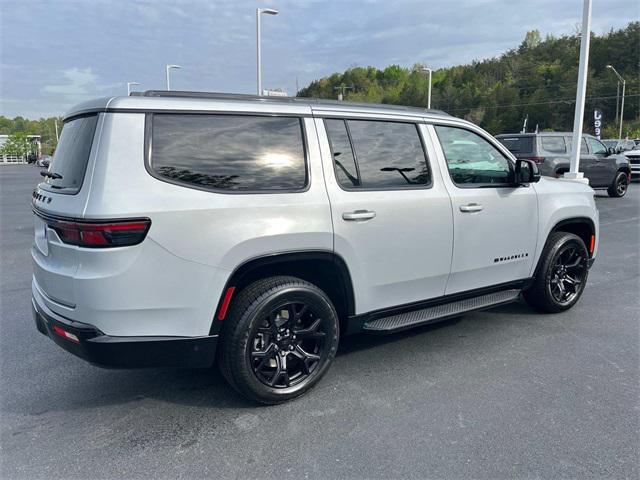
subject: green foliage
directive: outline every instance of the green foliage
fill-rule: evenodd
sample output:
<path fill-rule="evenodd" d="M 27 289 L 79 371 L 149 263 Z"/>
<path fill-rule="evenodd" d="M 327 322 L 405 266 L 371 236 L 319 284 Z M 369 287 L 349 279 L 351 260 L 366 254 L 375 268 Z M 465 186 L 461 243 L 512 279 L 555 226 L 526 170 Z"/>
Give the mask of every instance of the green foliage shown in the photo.
<path fill-rule="evenodd" d="M 55 149 L 57 144 L 55 130 L 55 121 L 57 120 L 59 129 L 62 129 L 62 118 L 58 117 L 42 118 L 38 120 L 29 120 L 22 117 L 16 117 L 12 119 L 0 116 L 0 134 L 4 134 L 23 133 L 27 135 L 41 135 L 42 147 L 42 153 L 46 155 L 51 155 Z"/>
<path fill-rule="evenodd" d="M 537 30 L 528 32 L 519 47 L 508 51 L 499 57 L 435 71 L 433 75 L 432 107 L 475 122 L 494 134 L 520 131 L 525 117 L 529 116 L 528 129 L 565 131 L 572 129 L 575 101 L 579 51 L 579 36 L 547 37 L 543 39 Z M 591 131 L 591 112 L 596 108 L 603 110 L 607 132 L 616 125 L 616 92 L 617 78 L 605 65 L 612 64 L 627 81 L 624 134 L 637 135 L 640 122 L 640 22 L 632 22 L 625 28 L 599 36 L 592 35 L 585 118 L 585 131 Z M 409 105 L 425 107 L 427 103 L 427 75 L 421 71 L 421 65 L 417 64 L 410 69 L 395 65 L 379 70 L 373 67 L 355 67 L 313 82 L 298 93 L 303 97 L 336 98 L 338 91 L 334 88 L 342 84 L 354 88 L 346 91 L 345 100 Z"/>
<path fill-rule="evenodd" d="M 17 132 L 10 135 L 6 141 L 0 148 L 0 154 L 22 157 L 26 155 L 30 152 L 32 145 L 28 138 L 26 133 L 21 132 Z"/>

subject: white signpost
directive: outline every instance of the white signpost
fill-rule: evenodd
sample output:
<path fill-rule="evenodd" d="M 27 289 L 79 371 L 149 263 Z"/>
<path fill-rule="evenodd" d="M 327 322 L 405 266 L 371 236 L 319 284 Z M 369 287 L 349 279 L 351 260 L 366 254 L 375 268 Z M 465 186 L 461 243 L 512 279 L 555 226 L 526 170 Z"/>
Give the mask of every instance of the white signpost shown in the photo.
<path fill-rule="evenodd" d="M 588 179 L 584 178 L 583 172 L 579 172 L 579 167 L 581 144 L 587 81 L 587 75 L 589 55 L 592 0 L 584 0 L 583 7 L 583 13 L 579 67 L 578 80 L 574 118 L 574 122 L 571 154 L 570 161 L 570 171 L 564 174 L 563 178 L 582 182 L 588 184 Z"/>

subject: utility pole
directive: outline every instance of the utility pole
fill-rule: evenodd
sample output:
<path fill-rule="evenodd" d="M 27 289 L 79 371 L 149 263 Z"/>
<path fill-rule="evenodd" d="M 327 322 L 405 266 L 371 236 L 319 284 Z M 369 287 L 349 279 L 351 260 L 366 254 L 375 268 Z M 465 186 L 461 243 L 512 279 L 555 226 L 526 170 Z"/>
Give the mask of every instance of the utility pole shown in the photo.
<path fill-rule="evenodd" d="M 334 90 L 338 90 L 339 91 L 338 96 L 338 101 L 343 101 L 346 90 L 354 90 L 354 86 L 346 86 L 345 84 L 341 84 L 341 85 L 334 87 Z"/>
<path fill-rule="evenodd" d="M 619 123 L 619 139 L 622 139 L 623 121 L 624 107 L 625 95 L 626 81 L 617 71 L 612 65 L 607 65 L 607 68 L 612 70 L 618 79 L 618 89 L 622 82 L 622 97 L 620 110 Z"/>
<path fill-rule="evenodd" d="M 587 77 L 589 56 L 592 0 L 583 0 L 583 13 L 579 63 L 577 88 L 572 141 L 572 147 L 570 161 L 570 170 L 564 174 L 564 178 L 579 181 L 588 184 L 588 179 L 584 178 L 583 172 L 579 172 L 579 168 L 585 100 L 586 96 Z"/>
<path fill-rule="evenodd" d="M 57 119 L 54 119 L 55 132 L 56 138 L 56 142 L 60 141 L 59 140 L 58 124 Z"/>

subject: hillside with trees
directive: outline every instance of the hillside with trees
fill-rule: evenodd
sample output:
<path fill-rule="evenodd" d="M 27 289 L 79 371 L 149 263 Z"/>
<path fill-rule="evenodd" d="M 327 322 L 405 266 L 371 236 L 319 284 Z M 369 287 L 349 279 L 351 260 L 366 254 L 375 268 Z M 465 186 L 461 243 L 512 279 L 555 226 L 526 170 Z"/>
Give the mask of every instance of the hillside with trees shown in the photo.
<path fill-rule="evenodd" d="M 528 116 L 528 131 L 533 131 L 537 124 L 540 130 L 572 130 L 575 101 L 580 40 L 579 35 L 568 35 L 557 38 L 550 35 L 543 39 L 538 31 L 529 31 L 519 46 L 498 57 L 474 62 L 470 64 L 435 70 L 433 74 L 432 107 L 469 120 L 480 125 L 493 134 L 521 131 L 524 117 Z M 605 137 L 617 137 L 616 106 L 617 77 L 606 65 L 611 64 L 627 80 L 624 113 L 624 133 L 632 137 L 640 137 L 640 22 L 632 22 L 625 28 L 599 36 L 592 34 L 585 118 L 585 130 L 591 131 L 590 117 L 594 107 L 603 110 L 606 126 Z M 346 86 L 345 100 L 423 106 L 427 105 L 427 75 L 417 63 L 411 68 L 392 65 L 382 70 L 372 67 L 355 67 L 313 82 L 297 94 L 303 97 L 336 98 L 339 89 Z"/>

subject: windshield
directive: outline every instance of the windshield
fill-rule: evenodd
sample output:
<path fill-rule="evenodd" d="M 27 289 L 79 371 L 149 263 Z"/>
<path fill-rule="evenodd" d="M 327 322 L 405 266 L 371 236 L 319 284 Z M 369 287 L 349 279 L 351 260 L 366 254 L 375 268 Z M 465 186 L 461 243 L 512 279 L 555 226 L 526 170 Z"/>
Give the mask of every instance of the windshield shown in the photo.
<path fill-rule="evenodd" d="M 43 186 L 48 189 L 68 194 L 75 194 L 80 190 L 84 177 L 94 136 L 97 120 L 97 114 L 75 118 L 65 123 L 54 155 L 49 170 L 51 176 L 45 177 Z"/>

